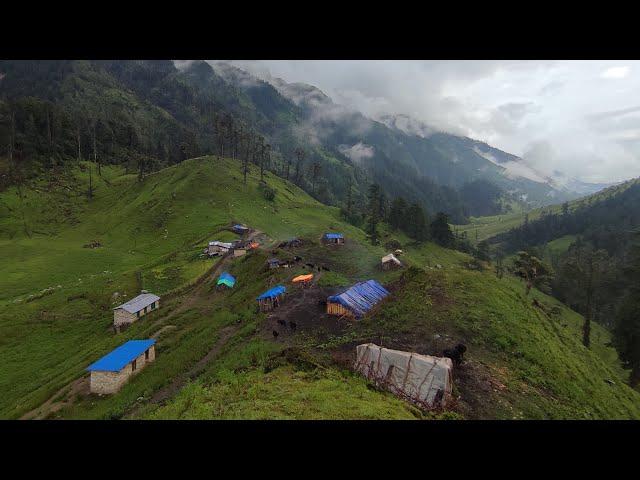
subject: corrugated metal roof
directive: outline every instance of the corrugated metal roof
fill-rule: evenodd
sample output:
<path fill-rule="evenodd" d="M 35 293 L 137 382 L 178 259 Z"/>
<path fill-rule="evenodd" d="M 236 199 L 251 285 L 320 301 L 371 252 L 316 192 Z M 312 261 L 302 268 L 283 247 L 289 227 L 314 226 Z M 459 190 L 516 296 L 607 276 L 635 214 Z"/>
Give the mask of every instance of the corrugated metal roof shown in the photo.
<path fill-rule="evenodd" d="M 223 284 L 231 288 L 235 285 L 236 279 L 231 275 L 227 272 L 223 272 L 219 277 L 217 283 L 217 285 Z"/>
<path fill-rule="evenodd" d="M 150 347 L 156 343 L 156 339 L 149 339 L 147 340 L 131 340 L 118 347 L 88 367 L 86 371 L 119 371 L 129 363 L 138 357 Z"/>
<path fill-rule="evenodd" d="M 285 287 L 281 285 L 272 288 L 268 290 L 259 296 L 258 295 L 257 300 L 260 300 L 269 298 L 273 298 L 279 295 L 280 295 L 286 291 Z"/>
<path fill-rule="evenodd" d="M 241 225 L 237 224 L 233 226 L 233 229 L 238 230 L 248 230 L 248 227 Z"/>
<path fill-rule="evenodd" d="M 216 246 L 225 248 L 230 249 L 233 247 L 233 244 L 231 243 L 222 242 L 218 241 L 211 241 L 210 243 L 209 241 L 209 246 Z"/>
<path fill-rule="evenodd" d="M 331 239 L 337 239 L 344 238 L 342 233 L 325 233 L 324 236 L 324 238 Z"/>
<path fill-rule="evenodd" d="M 141 310 L 155 302 L 161 298 L 155 294 L 146 293 L 137 296 L 130 300 L 114 308 L 114 310 L 119 309 L 123 309 L 130 313 L 135 313 Z"/>
<path fill-rule="evenodd" d="M 328 297 L 328 302 L 338 303 L 350 310 L 358 317 L 362 316 L 381 300 L 386 297 L 389 293 L 384 287 L 374 280 L 368 280 L 368 281 L 357 283 L 344 292 L 340 294 Z"/>

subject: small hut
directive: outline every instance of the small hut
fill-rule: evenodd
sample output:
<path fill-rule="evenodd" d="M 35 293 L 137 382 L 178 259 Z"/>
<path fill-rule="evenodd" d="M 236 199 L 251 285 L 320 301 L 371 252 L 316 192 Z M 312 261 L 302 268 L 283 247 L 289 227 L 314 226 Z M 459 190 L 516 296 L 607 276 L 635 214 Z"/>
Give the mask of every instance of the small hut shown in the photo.
<path fill-rule="evenodd" d="M 255 249 L 259 247 L 259 243 L 255 242 L 248 241 L 244 241 L 240 240 L 235 242 L 234 241 L 233 252 L 234 257 L 239 257 L 244 255 L 250 251 L 250 250 Z"/>
<path fill-rule="evenodd" d="M 322 238 L 322 242 L 327 245 L 341 245 L 345 243 L 345 239 L 342 233 L 325 233 Z"/>
<path fill-rule="evenodd" d="M 233 225 L 232 230 L 232 231 L 240 235 L 244 235 L 248 233 L 250 230 L 249 228 L 245 226 L 240 224 Z"/>
<path fill-rule="evenodd" d="M 304 275 L 299 275 L 293 278 L 292 282 L 299 285 L 303 288 L 307 288 L 311 286 L 314 275 L 312 274 L 308 274 Z"/>
<path fill-rule="evenodd" d="M 234 277 L 227 272 L 223 272 L 219 277 L 217 281 L 216 287 L 220 289 L 221 288 L 233 288 L 236 282 L 236 281 L 235 277 Z"/>
<path fill-rule="evenodd" d="M 260 311 L 265 312 L 270 311 L 280 305 L 284 298 L 284 294 L 286 290 L 285 286 L 279 285 L 268 290 L 256 298 L 260 307 Z"/>
<path fill-rule="evenodd" d="M 114 315 L 113 325 L 118 332 L 122 326 L 131 324 L 139 319 L 146 314 L 159 308 L 160 302 L 160 297 L 143 290 L 141 294 L 118 306 L 113 309 Z"/>
<path fill-rule="evenodd" d="M 118 347 L 89 366 L 87 370 L 91 372 L 90 383 L 90 393 L 105 394 L 111 394 L 117 392 L 122 386 L 132 375 L 137 373 L 147 365 L 155 360 L 155 346 L 156 340 L 152 339 L 146 340 L 131 340 Z"/>
<path fill-rule="evenodd" d="M 204 252 L 206 254 L 210 257 L 220 255 L 225 255 L 233 249 L 233 244 L 224 242 L 216 241 L 211 241 L 208 245 Z"/>
<path fill-rule="evenodd" d="M 397 268 L 401 268 L 403 265 L 401 261 L 392 253 L 391 253 L 381 258 L 381 265 L 383 270 L 388 270 Z"/>
<path fill-rule="evenodd" d="M 269 268 L 269 269 L 273 269 L 281 267 L 280 266 L 280 260 L 276 258 L 271 258 L 267 260 L 267 264 Z"/>
<path fill-rule="evenodd" d="M 389 293 L 384 287 L 374 280 L 369 280 L 354 285 L 341 294 L 329 296 L 327 300 L 327 313 L 331 315 L 345 316 L 353 318 L 359 318 L 364 315 L 379 302 L 386 297 Z"/>

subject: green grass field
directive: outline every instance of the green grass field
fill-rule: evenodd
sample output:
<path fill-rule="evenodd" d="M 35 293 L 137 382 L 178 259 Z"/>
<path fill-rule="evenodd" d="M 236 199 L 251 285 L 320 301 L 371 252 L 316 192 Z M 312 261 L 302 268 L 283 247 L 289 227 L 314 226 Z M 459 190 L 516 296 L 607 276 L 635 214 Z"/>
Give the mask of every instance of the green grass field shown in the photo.
<path fill-rule="evenodd" d="M 84 367 L 126 340 L 158 334 L 157 360 L 111 397 L 80 396 L 52 416 L 68 418 L 431 418 L 385 392 L 368 389 L 366 382 L 332 360 L 333 355 L 357 342 L 385 338 L 401 347 L 429 350 L 461 338 L 470 345 L 468 378 L 459 379 L 464 408 L 436 418 L 640 418 L 638 394 L 625 386 L 616 352 L 607 346 L 608 334 L 596 325 L 592 350 L 588 351 L 579 343 L 580 316 L 540 293 L 534 292 L 549 309 L 556 305 L 561 313 L 543 314 L 530 304 L 517 280 L 468 270 L 469 256 L 428 243 L 415 244 L 401 234 L 383 229 L 383 243 L 396 238 L 405 252 L 401 260 L 418 269 L 382 272 L 378 264 L 386 249 L 368 244 L 364 231 L 340 221 L 338 209 L 321 205 L 292 184 L 270 174 L 265 179 L 276 192 L 275 202 L 265 200 L 258 187 L 259 176 L 253 168 L 247 186 L 242 183 L 239 162 L 203 156 L 149 175 L 142 181 L 118 168 L 102 167 L 102 179 L 93 173 L 94 198 L 87 200 L 88 165 L 41 180 L 21 189 L 0 192 L 0 245 L 3 250 L 0 284 L 0 387 L 5 393 L 0 399 L 0 418 L 17 418 L 44 403 L 65 385 L 85 375 Z M 301 333 L 291 341 L 316 365 L 311 368 L 277 360 L 284 344 L 275 342 L 261 331 L 265 316 L 255 312 L 255 297 L 275 283 L 286 283 L 302 269 L 265 270 L 268 252 L 260 250 L 232 261 L 225 268 L 238 277 L 237 287 L 224 293 L 213 289 L 214 278 L 187 289 L 217 261 L 199 256 L 207 240 L 231 240 L 237 237 L 225 229 L 233 222 L 242 222 L 264 232 L 272 242 L 298 236 L 306 240 L 300 254 L 307 259 L 330 267 L 319 279 L 320 287 L 339 287 L 370 277 L 395 286 L 392 298 L 358 325 L 327 336 Z M 159 311 L 116 336 L 111 329 L 112 307 L 137 294 L 143 287 L 162 296 L 172 292 Z M 341 231 L 348 237 L 345 247 L 322 247 L 318 241 L 323 231 Z M 499 392 L 486 391 L 474 384 L 474 373 L 506 385 Z M 167 389 L 171 393 L 164 407 L 149 400 Z M 200 359 L 213 352 L 212 360 L 200 365 Z M 436 333 L 442 336 L 439 343 L 430 341 Z M 83 247 L 98 240 L 100 248 Z M 185 380 L 173 390 L 174 380 Z"/>

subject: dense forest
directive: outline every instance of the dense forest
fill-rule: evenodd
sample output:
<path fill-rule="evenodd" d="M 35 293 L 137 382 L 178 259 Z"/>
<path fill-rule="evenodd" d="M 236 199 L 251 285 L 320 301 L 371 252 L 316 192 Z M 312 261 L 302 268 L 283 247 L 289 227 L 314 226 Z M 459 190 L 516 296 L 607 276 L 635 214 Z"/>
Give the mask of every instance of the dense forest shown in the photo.
<path fill-rule="evenodd" d="M 537 258 L 543 258 L 544 245 L 556 239 L 570 238 L 570 245 L 565 251 L 551 255 L 550 261 L 553 274 L 548 277 L 547 288 L 559 299 L 585 316 L 584 343 L 589 346 L 590 320 L 596 321 L 617 333 L 616 342 L 622 357 L 632 369 L 632 381 L 636 383 L 640 380 L 640 318 L 636 313 L 631 315 L 630 305 L 637 303 L 637 273 L 640 266 L 640 257 L 638 253 L 640 214 L 640 182 L 632 181 L 603 194 L 589 197 L 572 205 L 565 203 L 559 213 L 546 213 L 533 222 L 526 219 L 521 226 L 492 238 L 491 242 L 499 245 L 499 249 L 505 252 L 525 251 Z"/>

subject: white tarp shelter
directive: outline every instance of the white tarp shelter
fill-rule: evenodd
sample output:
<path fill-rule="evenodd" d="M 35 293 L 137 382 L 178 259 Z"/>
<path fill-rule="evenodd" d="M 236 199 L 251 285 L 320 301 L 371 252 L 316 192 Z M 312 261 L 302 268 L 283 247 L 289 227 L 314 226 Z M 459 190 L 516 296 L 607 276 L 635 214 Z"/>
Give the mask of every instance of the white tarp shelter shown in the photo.
<path fill-rule="evenodd" d="M 391 253 L 383 257 L 382 257 L 381 261 L 383 268 L 393 266 L 401 267 L 402 265 L 401 261 L 392 253 Z"/>
<path fill-rule="evenodd" d="M 451 396 L 452 386 L 452 371 L 453 367 L 451 359 L 389 349 L 370 343 L 356 346 L 357 354 L 355 370 L 382 387 L 401 397 L 406 399 L 424 408 L 431 408 L 445 405 Z"/>

